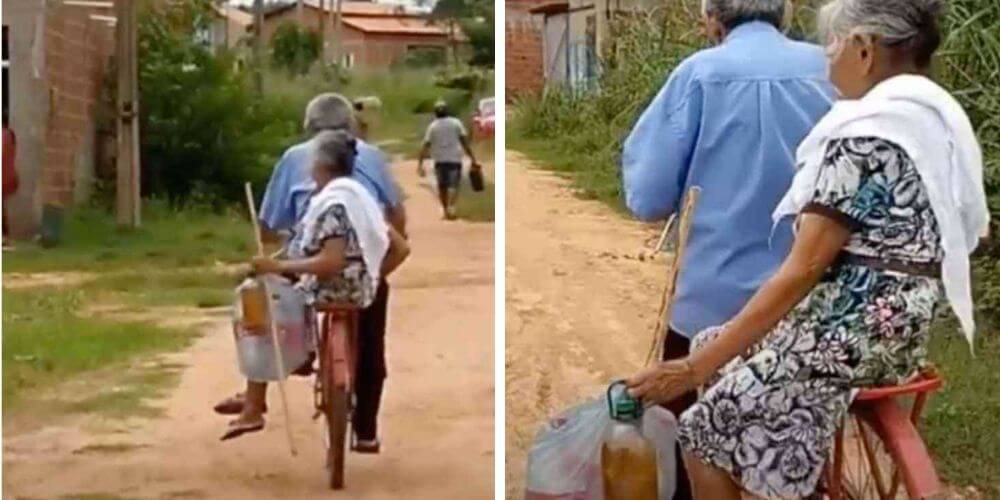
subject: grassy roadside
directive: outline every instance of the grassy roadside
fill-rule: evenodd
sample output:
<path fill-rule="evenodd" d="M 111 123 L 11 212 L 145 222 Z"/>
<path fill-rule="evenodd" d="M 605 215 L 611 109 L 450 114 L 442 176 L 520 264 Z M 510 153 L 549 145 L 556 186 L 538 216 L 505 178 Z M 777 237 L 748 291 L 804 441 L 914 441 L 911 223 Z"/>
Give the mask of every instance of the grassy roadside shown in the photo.
<path fill-rule="evenodd" d="M 249 253 L 249 228 L 239 214 L 217 214 L 196 210 L 171 210 L 151 203 L 146 209 L 143 229 L 125 232 L 118 230 L 111 215 L 96 209 L 78 209 L 66 218 L 63 245 L 48 250 L 26 243 L 3 255 L 3 272 L 10 281 L 3 288 L 3 414 L 24 408 L 44 414 L 97 413 L 108 416 L 155 415 L 146 401 L 175 384 L 180 368 L 155 361 L 157 354 L 176 351 L 189 345 L 198 336 L 194 328 L 160 326 L 164 307 L 203 308 L 227 305 L 239 276 L 238 268 L 221 264 L 243 262 Z M 83 273 L 78 283 L 30 285 L 30 273 L 65 273 Z M 29 273 L 28 286 L 14 284 L 25 278 L 12 279 L 11 273 Z M 74 389 L 55 390 L 68 385 Z"/>

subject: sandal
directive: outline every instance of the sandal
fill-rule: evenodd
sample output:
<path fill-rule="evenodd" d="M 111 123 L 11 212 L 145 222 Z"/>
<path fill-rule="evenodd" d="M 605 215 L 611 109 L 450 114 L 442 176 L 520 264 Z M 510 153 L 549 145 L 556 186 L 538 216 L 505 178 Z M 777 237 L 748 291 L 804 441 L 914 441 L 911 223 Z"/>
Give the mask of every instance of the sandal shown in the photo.
<path fill-rule="evenodd" d="M 356 439 L 352 445 L 352 450 L 360 454 L 380 454 L 380 440 L 376 438 L 377 439 L 367 440 Z"/>
<path fill-rule="evenodd" d="M 238 393 L 235 395 L 225 399 L 214 406 L 213 409 L 216 413 L 223 415 L 238 415 L 242 413 L 244 405 L 244 393 Z M 262 410 L 263 414 L 267 412 L 267 406 L 265 402 Z"/>
<path fill-rule="evenodd" d="M 241 422 L 238 419 L 231 422 L 225 434 L 220 439 L 220 441 L 224 441 L 236 438 L 244 434 L 261 431 L 264 427 L 266 422 L 262 419 L 258 422 L 249 423 Z"/>

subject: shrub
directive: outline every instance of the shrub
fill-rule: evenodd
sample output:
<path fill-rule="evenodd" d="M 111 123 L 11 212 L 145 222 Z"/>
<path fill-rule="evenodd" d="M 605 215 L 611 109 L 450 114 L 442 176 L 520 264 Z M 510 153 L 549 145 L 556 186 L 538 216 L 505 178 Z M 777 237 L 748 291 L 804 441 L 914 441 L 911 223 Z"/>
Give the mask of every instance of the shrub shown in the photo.
<path fill-rule="evenodd" d="M 282 24 L 277 28 L 271 41 L 271 55 L 273 64 L 279 68 L 283 68 L 294 74 L 305 74 L 319 58 L 321 40 L 318 34 L 311 30 L 303 28 L 289 21 Z"/>
<path fill-rule="evenodd" d="M 141 105 L 141 148 L 144 195 L 161 197 L 176 205 L 196 201 L 218 205 L 241 199 L 243 182 L 249 180 L 260 186 L 266 181 L 270 168 L 286 141 L 297 134 L 299 117 L 291 118 L 280 99 L 261 99 L 254 91 L 248 74 L 236 70 L 233 56 L 227 54 L 215 55 L 196 41 L 194 33 L 207 22 L 207 2 L 200 0 L 183 0 L 162 8 L 148 7 L 142 11 L 139 26 L 139 78 Z"/>

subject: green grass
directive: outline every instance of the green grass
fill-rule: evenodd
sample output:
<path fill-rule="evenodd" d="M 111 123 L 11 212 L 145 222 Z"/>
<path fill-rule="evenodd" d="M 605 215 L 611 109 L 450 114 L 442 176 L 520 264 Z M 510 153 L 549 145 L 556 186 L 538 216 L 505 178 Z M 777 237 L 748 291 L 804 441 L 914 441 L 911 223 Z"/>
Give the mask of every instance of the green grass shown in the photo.
<path fill-rule="evenodd" d="M 562 142 L 548 139 L 528 138 L 515 132 L 509 132 L 507 148 L 521 152 L 541 167 L 564 176 L 570 180 L 577 196 L 582 199 L 601 201 L 619 212 L 624 213 L 625 209 L 620 190 L 620 180 L 617 174 L 617 160 L 610 151 L 602 150 L 595 153 L 568 146 Z"/>
<path fill-rule="evenodd" d="M 127 268 L 141 272 L 148 270 L 165 270 L 182 267 L 208 266 L 218 262 L 244 262 L 252 253 L 252 230 L 247 216 L 237 212 L 219 214 L 201 210 L 174 210 L 157 203 L 146 203 L 142 228 L 134 230 L 125 230 L 118 227 L 113 217 L 105 211 L 95 208 L 79 207 L 65 217 L 60 245 L 47 249 L 34 244 L 20 243 L 15 251 L 4 251 L 2 264 L 4 272 L 78 271 L 102 271 Z"/>
<path fill-rule="evenodd" d="M 485 180 L 483 192 L 473 191 L 467 175 L 462 178 L 461 192 L 456 207 L 457 215 L 459 219 L 475 222 L 494 222 L 495 216 L 495 186 L 487 174 Z M 494 155 L 494 140 L 484 140 L 474 143 L 473 147 L 477 158 L 482 164 L 493 163 L 487 159 L 492 159 Z"/>
<path fill-rule="evenodd" d="M 994 332 L 982 327 L 976 348 L 976 358 L 971 357 L 967 344 L 952 322 L 944 322 L 936 328 L 932 342 L 931 359 L 943 372 L 946 382 L 944 389 L 933 396 L 925 416 L 922 433 L 935 458 L 936 465 L 946 481 L 951 484 L 976 486 L 988 498 L 1000 498 L 1000 431 L 997 427 L 1000 414 L 1000 338 Z"/>
<path fill-rule="evenodd" d="M 179 269 L 171 271 L 153 270 L 141 272 L 135 271 L 126 271 L 101 275 L 83 285 L 83 290 L 98 296 L 102 302 L 111 302 L 145 307 L 166 306 L 191 306 L 201 308 L 209 308 L 227 305 L 232 302 L 232 290 L 239 282 L 241 277 L 238 272 L 206 270 L 202 269 Z"/>
<path fill-rule="evenodd" d="M 83 317 L 79 312 L 87 304 L 85 291 L 79 290 L 58 291 L 47 288 L 3 292 L 3 411 L 15 408 L 41 391 L 57 384 L 73 380 L 84 373 L 126 366 L 128 361 L 138 356 L 176 350 L 187 346 L 194 337 L 193 333 L 158 327 L 144 322 L 120 322 L 104 319 Z M 154 382 L 163 381 L 159 369 L 156 374 L 140 381 L 151 387 L 157 386 Z M 136 390 L 145 394 L 145 388 Z M 94 406 L 103 406 L 99 400 Z"/>
<path fill-rule="evenodd" d="M 493 183 L 488 180 L 484 184 L 485 189 L 481 192 L 474 192 L 468 182 L 468 180 L 463 181 L 462 193 L 459 198 L 456 207 L 456 212 L 459 219 L 475 222 L 493 222 L 495 217 L 495 187 Z"/>

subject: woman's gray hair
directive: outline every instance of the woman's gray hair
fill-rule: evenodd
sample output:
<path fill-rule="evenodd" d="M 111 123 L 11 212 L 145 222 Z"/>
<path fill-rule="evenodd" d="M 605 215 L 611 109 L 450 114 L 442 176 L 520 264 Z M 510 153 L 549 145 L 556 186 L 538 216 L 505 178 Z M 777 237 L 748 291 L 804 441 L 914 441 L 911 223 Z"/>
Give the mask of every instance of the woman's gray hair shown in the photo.
<path fill-rule="evenodd" d="M 352 175 L 357 153 L 357 142 L 352 134 L 344 130 L 321 130 L 313 139 L 313 162 L 325 169 L 335 177 Z"/>
<path fill-rule="evenodd" d="M 912 53 L 915 60 L 920 66 L 927 66 L 941 42 L 939 20 L 945 7 L 945 0 L 833 0 L 822 8 L 819 17 L 820 34 L 829 41 L 834 37 L 843 38 L 859 35 L 876 35 L 884 45 L 903 47 Z"/>
<path fill-rule="evenodd" d="M 787 19 L 786 15 L 790 10 L 789 0 L 702 0 L 702 13 L 713 16 L 726 27 L 730 30 L 741 24 L 751 21 L 766 21 L 777 27 L 782 27 Z"/>
<path fill-rule="evenodd" d="M 354 123 L 353 104 L 342 95 L 334 93 L 324 93 L 313 98 L 306 107 L 304 122 L 304 128 L 311 136 L 323 130 L 352 130 Z"/>

